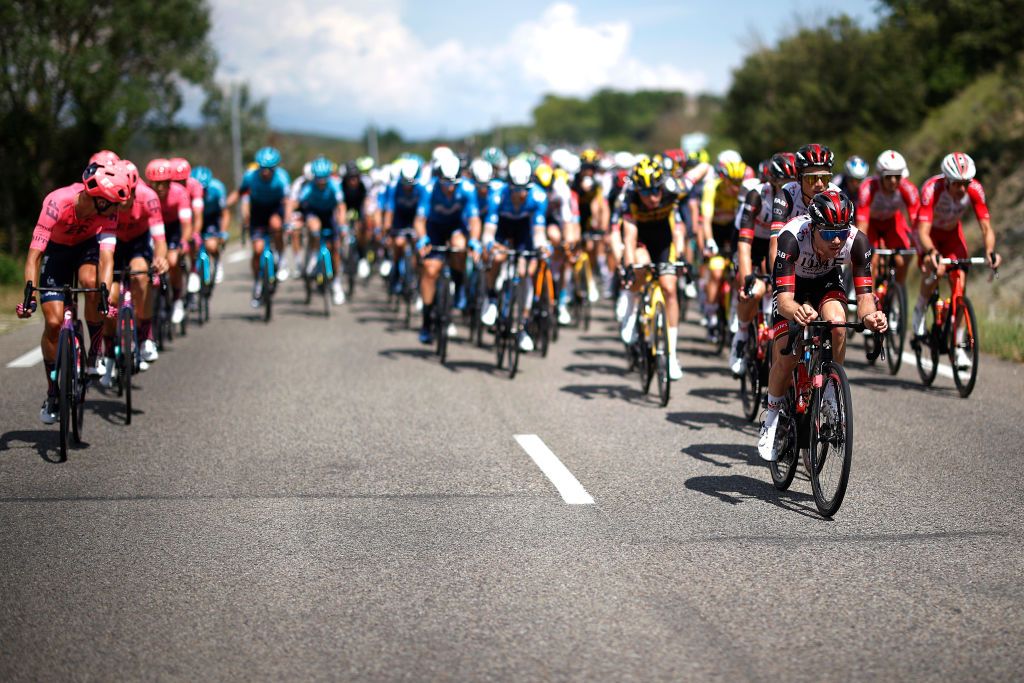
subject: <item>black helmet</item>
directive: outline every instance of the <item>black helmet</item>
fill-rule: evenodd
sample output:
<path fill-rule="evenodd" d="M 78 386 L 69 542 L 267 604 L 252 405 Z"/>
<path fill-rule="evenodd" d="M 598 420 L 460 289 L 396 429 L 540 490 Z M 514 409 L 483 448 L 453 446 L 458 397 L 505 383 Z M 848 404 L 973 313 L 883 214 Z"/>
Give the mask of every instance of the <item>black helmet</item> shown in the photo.
<path fill-rule="evenodd" d="M 849 228 L 854 219 L 855 211 L 854 203 L 844 193 L 834 190 L 827 190 L 814 196 L 808 208 L 808 214 L 813 225 L 818 228 L 822 228 L 831 230 Z"/>
<path fill-rule="evenodd" d="M 834 159 L 833 153 L 827 146 L 816 143 L 813 143 L 802 146 L 797 150 L 795 155 L 796 167 L 799 172 L 809 167 L 819 167 L 823 166 L 831 169 Z"/>

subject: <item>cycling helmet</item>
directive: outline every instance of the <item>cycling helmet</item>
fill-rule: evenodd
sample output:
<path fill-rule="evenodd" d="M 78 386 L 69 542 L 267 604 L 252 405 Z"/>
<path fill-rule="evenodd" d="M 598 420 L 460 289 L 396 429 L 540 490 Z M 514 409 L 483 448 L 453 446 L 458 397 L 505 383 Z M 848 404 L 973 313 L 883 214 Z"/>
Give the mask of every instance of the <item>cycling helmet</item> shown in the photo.
<path fill-rule="evenodd" d="M 375 164 L 373 157 L 367 155 L 359 157 L 356 161 L 356 165 L 362 173 L 367 173 L 374 168 Z"/>
<path fill-rule="evenodd" d="M 208 187 L 213 177 L 212 171 L 208 167 L 202 166 L 192 168 L 192 176 L 201 184 L 204 189 Z"/>
<path fill-rule="evenodd" d="M 329 178 L 332 172 L 332 164 L 330 160 L 322 156 L 313 160 L 310 164 L 310 169 L 311 177 L 315 179 L 324 179 Z"/>
<path fill-rule="evenodd" d="M 549 189 L 554 181 L 554 171 L 551 166 L 545 163 L 541 163 L 534 171 L 534 175 L 539 185 L 545 189 Z"/>
<path fill-rule="evenodd" d="M 591 169 L 596 170 L 600 159 L 598 153 L 593 149 L 589 148 L 580 153 L 579 158 L 581 170 Z"/>
<path fill-rule="evenodd" d="M 431 160 L 435 165 L 444 158 L 451 157 L 455 157 L 455 154 L 451 148 L 443 145 L 433 149 L 431 155 Z"/>
<path fill-rule="evenodd" d="M 796 160 L 794 153 L 785 152 L 774 154 L 770 160 L 770 171 L 771 177 L 777 180 L 791 180 L 796 178 L 797 174 Z"/>
<path fill-rule="evenodd" d="M 530 182 L 533 172 L 531 165 L 526 159 L 515 159 L 509 164 L 508 171 L 508 179 L 509 183 L 513 188 L 520 189 L 525 189 Z"/>
<path fill-rule="evenodd" d="M 133 192 L 138 184 L 140 178 L 138 170 L 134 163 L 126 159 L 122 159 L 118 164 L 122 165 L 128 177 L 130 190 Z"/>
<path fill-rule="evenodd" d="M 413 157 L 400 160 L 398 174 L 401 183 L 409 185 L 414 184 L 418 181 L 421 174 L 422 162 Z"/>
<path fill-rule="evenodd" d="M 90 163 L 82 177 L 86 193 L 92 197 L 102 199 L 113 204 L 121 203 L 129 199 L 132 189 L 129 174 L 123 163 L 115 162 L 104 166 L 97 163 Z"/>
<path fill-rule="evenodd" d="M 771 176 L 771 161 L 769 158 L 758 163 L 757 170 L 757 177 L 762 182 L 767 182 Z"/>
<path fill-rule="evenodd" d="M 867 162 L 859 156 L 854 155 L 847 159 L 844 165 L 844 170 L 847 176 L 852 179 L 861 180 L 867 177 L 869 170 Z M 878 157 L 880 162 L 882 157 Z"/>
<path fill-rule="evenodd" d="M 681 164 L 685 162 L 686 158 L 685 152 L 679 148 L 675 148 L 673 149 L 668 149 L 663 151 L 663 156 L 670 159 L 677 164 Z"/>
<path fill-rule="evenodd" d="M 481 159 L 491 164 L 493 169 L 502 169 L 506 167 L 508 163 L 508 159 L 504 152 L 497 147 L 491 146 L 483 150 L 481 154 Z"/>
<path fill-rule="evenodd" d="M 494 173 L 492 164 L 479 157 L 471 163 L 470 168 L 471 175 L 474 181 L 479 184 L 485 184 L 490 182 L 494 178 Z"/>
<path fill-rule="evenodd" d="M 171 179 L 175 181 L 186 181 L 191 172 L 191 164 L 185 159 L 180 157 L 170 158 L 171 172 L 172 174 Z"/>
<path fill-rule="evenodd" d="M 350 161 L 345 164 L 344 175 L 346 177 L 356 177 L 360 175 L 360 170 L 357 165 L 355 161 Z"/>
<path fill-rule="evenodd" d="M 458 180 L 460 171 L 460 162 L 453 153 L 452 156 L 444 157 L 437 162 L 436 167 L 437 177 L 443 181 L 454 182 Z"/>
<path fill-rule="evenodd" d="M 623 169 L 631 169 L 637 162 L 636 158 L 629 152 L 623 151 L 616 153 L 613 157 L 613 162 L 615 167 Z"/>
<path fill-rule="evenodd" d="M 743 180 L 747 170 L 747 165 L 741 161 L 726 161 L 724 162 L 720 160 L 715 169 L 716 173 L 718 177 L 730 180 L 737 183 Z"/>
<path fill-rule="evenodd" d="M 150 161 L 147 165 L 145 172 L 146 179 L 151 182 L 171 181 L 172 177 L 172 168 L 169 159 L 158 158 Z"/>
<path fill-rule="evenodd" d="M 306 162 L 303 166 L 302 173 L 302 177 L 306 180 L 313 180 L 312 167 L 312 162 Z"/>
<path fill-rule="evenodd" d="M 814 196 L 808 208 L 808 214 L 813 225 L 818 228 L 831 229 L 841 229 L 849 227 L 853 221 L 855 211 L 853 202 L 842 192 L 834 190 L 827 190 Z"/>
<path fill-rule="evenodd" d="M 727 149 L 719 153 L 716 160 L 717 164 L 740 163 L 742 162 L 742 156 L 735 150 Z"/>
<path fill-rule="evenodd" d="M 102 150 L 95 153 L 89 159 L 89 164 L 96 163 L 102 166 L 111 165 L 120 160 L 120 157 L 115 153 L 109 150 Z"/>
<path fill-rule="evenodd" d="M 260 149 L 255 154 L 254 159 L 259 168 L 264 169 L 271 169 L 276 167 L 280 164 L 281 158 L 280 152 L 276 148 L 267 146 Z"/>
<path fill-rule="evenodd" d="M 648 159 L 644 159 L 637 163 L 632 169 L 630 176 L 634 187 L 640 191 L 648 191 L 660 189 L 664 185 L 666 178 L 664 171 L 660 165 L 654 163 Z"/>
<path fill-rule="evenodd" d="M 941 163 L 941 168 L 943 173 L 947 180 L 952 182 L 973 180 L 976 174 L 976 167 L 972 158 L 964 152 L 954 152 L 946 156 Z"/>
<path fill-rule="evenodd" d="M 795 154 L 796 168 L 799 173 L 809 167 L 826 167 L 831 169 L 834 160 L 834 156 L 832 152 L 827 146 L 816 143 L 812 143 L 800 147 Z"/>

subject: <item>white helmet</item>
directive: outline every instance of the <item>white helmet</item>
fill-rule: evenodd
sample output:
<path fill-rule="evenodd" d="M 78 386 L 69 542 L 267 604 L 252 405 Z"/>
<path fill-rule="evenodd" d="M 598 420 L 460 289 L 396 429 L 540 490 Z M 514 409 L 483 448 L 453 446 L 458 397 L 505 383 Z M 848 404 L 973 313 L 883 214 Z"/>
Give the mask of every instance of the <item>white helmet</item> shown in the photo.
<path fill-rule="evenodd" d="M 509 164 L 508 171 L 508 179 L 510 184 L 515 187 L 526 187 L 529 183 L 531 179 L 533 171 L 529 162 L 524 159 L 515 159 Z"/>
<path fill-rule="evenodd" d="M 449 181 L 454 181 L 458 180 L 461 166 L 460 160 L 453 154 L 450 156 L 443 156 L 437 163 L 438 178 Z"/>
<path fill-rule="evenodd" d="M 492 164 L 480 158 L 473 160 L 470 166 L 470 172 L 474 181 L 481 184 L 490 182 L 494 176 Z"/>
<path fill-rule="evenodd" d="M 613 160 L 615 167 L 623 169 L 631 169 L 636 162 L 634 155 L 626 151 L 615 153 Z"/>
<path fill-rule="evenodd" d="M 947 180 L 955 182 L 958 181 L 969 181 L 975 178 L 976 170 L 975 164 L 972 158 L 965 153 L 961 152 L 954 152 L 946 156 L 941 163 L 941 169 Z"/>
<path fill-rule="evenodd" d="M 550 156 L 553 167 L 567 169 L 567 165 L 572 163 L 572 159 L 576 159 L 578 162 L 578 157 L 568 150 L 564 148 L 557 148 L 551 152 Z"/>
<path fill-rule="evenodd" d="M 306 162 L 303 167 L 303 177 L 307 180 L 313 180 L 312 162 Z"/>
<path fill-rule="evenodd" d="M 439 146 L 434 148 L 431 155 L 431 160 L 436 166 L 442 159 L 456 156 L 452 149 L 446 146 Z"/>
<path fill-rule="evenodd" d="M 398 176 L 400 180 L 408 184 L 416 183 L 421 173 L 421 165 L 415 158 L 406 158 L 399 161 L 398 166 Z"/>
<path fill-rule="evenodd" d="M 905 176 L 907 169 L 906 161 L 902 155 L 894 150 L 887 150 L 880 154 L 876 161 L 876 170 L 881 176 L 892 175 Z"/>
<path fill-rule="evenodd" d="M 717 157 L 718 164 L 727 165 L 733 163 L 742 163 L 743 161 L 741 155 L 735 150 L 727 149 L 729 150 L 722 150 Z"/>
<path fill-rule="evenodd" d="M 581 163 L 579 157 L 574 154 L 570 153 L 565 156 L 559 164 L 570 176 L 573 176 L 579 172 L 581 167 Z"/>

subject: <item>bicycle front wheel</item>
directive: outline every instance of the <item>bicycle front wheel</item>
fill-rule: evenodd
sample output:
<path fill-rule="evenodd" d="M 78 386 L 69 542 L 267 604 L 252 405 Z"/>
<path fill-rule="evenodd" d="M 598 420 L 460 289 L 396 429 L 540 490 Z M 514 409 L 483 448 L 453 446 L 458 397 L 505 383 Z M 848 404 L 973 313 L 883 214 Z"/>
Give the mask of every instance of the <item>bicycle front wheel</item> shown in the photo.
<path fill-rule="evenodd" d="M 77 347 L 73 352 L 72 357 L 75 363 L 74 372 L 72 379 L 74 398 L 72 417 L 72 432 L 73 440 L 76 445 L 81 443 L 84 421 L 85 398 L 89 379 L 86 365 L 87 359 L 86 347 L 84 342 L 84 338 L 80 326 L 75 331 L 74 337 Z"/>
<path fill-rule="evenodd" d="M 61 331 L 58 343 L 58 350 L 57 363 L 55 369 L 58 394 L 60 434 L 59 439 L 59 453 L 60 461 L 66 461 L 67 455 L 74 401 L 74 383 L 73 376 L 75 372 L 73 360 L 73 342 L 69 333 L 66 329 Z"/>
<path fill-rule="evenodd" d="M 783 410 L 784 415 L 789 416 L 786 420 L 786 430 L 782 437 L 782 443 L 778 460 L 768 463 L 773 483 L 777 490 L 788 490 L 796 473 L 798 461 L 799 442 L 798 423 L 795 411 L 795 395 L 792 386 L 787 393 Z M 779 419 L 783 419 L 781 414 Z"/>
<path fill-rule="evenodd" d="M 894 281 L 887 294 L 889 300 L 886 313 L 889 324 L 889 329 L 885 337 L 887 356 L 887 364 L 891 375 L 896 375 L 899 371 L 902 361 L 902 355 L 905 343 L 906 329 L 907 296 L 905 286 Z"/>
<path fill-rule="evenodd" d="M 761 399 L 761 368 L 757 358 L 757 330 L 751 323 L 747 341 L 744 345 L 743 354 L 745 361 L 745 369 L 740 378 L 740 397 L 744 417 L 749 421 L 754 421 L 759 411 Z"/>
<path fill-rule="evenodd" d="M 443 277 L 438 280 L 436 292 L 434 313 L 436 321 L 436 335 L 437 343 L 436 350 L 442 364 L 446 363 L 448 343 L 448 326 L 451 319 L 451 311 L 450 281 L 447 277 Z"/>
<path fill-rule="evenodd" d="M 810 447 L 810 475 L 815 502 L 820 514 L 826 517 L 832 517 L 842 504 L 848 484 L 853 452 L 853 426 L 852 403 L 848 379 L 842 366 L 835 362 L 827 361 L 821 367 L 823 378 L 822 386 L 815 389 L 812 400 Z"/>
<path fill-rule="evenodd" d="M 521 279 L 513 289 L 513 296 L 508 324 L 510 332 L 508 350 L 509 357 L 508 362 L 509 378 L 514 379 L 517 374 L 520 356 L 520 332 L 524 331 L 523 319 L 524 313 L 524 297 L 526 293 L 526 286 L 527 280 Z"/>
<path fill-rule="evenodd" d="M 660 406 L 667 406 L 670 396 L 669 357 L 668 326 L 664 304 L 659 301 L 655 306 L 654 317 L 654 357 Z"/>
<path fill-rule="evenodd" d="M 261 268 L 262 290 L 263 303 L 264 309 L 263 318 L 264 322 L 270 322 L 272 315 L 272 293 L 273 281 L 270 275 L 269 269 L 265 259 L 263 259 Z"/>
<path fill-rule="evenodd" d="M 126 411 L 125 424 L 130 426 L 132 417 L 132 369 L 134 365 L 133 332 L 132 319 L 128 308 L 123 308 L 118 321 L 118 345 L 115 365 L 118 375 L 118 393 L 125 397 Z"/>
<path fill-rule="evenodd" d="M 951 331 L 950 358 L 953 370 L 954 381 L 961 397 L 966 398 L 971 394 L 975 385 L 980 357 L 977 323 L 972 303 L 967 297 L 963 297 L 958 308 L 956 319 Z"/>
<path fill-rule="evenodd" d="M 926 334 L 922 337 L 913 341 L 917 368 L 923 384 L 928 387 L 934 382 L 938 368 L 938 347 L 941 332 L 936 324 L 935 309 L 935 301 L 930 301 L 926 313 Z"/>

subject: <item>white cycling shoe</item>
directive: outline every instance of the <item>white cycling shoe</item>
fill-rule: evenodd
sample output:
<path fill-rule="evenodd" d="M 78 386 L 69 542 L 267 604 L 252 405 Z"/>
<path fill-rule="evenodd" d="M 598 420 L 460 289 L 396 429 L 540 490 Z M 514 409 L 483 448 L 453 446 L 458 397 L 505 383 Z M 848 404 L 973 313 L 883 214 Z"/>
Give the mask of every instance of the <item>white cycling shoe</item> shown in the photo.
<path fill-rule="evenodd" d="M 528 333 L 524 330 L 519 333 L 518 345 L 521 351 L 525 353 L 533 352 L 534 348 L 534 342 Z"/>
<path fill-rule="evenodd" d="M 559 325 L 564 326 L 570 325 L 572 321 L 571 315 L 566 304 L 560 304 L 558 308 L 558 316 L 557 321 Z"/>
<path fill-rule="evenodd" d="M 179 299 L 174 301 L 171 319 L 172 324 L 179 324 L 184 320 L 185 314 L 183 300 Z"/>
<path fill-rule="evenodd" d="M 758 444 L 758 454 L 764 460 L 770 462 L 776 462 L 779 458 L 778 450 L 776 447 L 776 440 L 777 432 L 780 420 L 781 411 L 777 410 L 768 410 L 765 414 L 765 419 L 761 426 Z"/>
<path fill-rule="evenodd" d="M 482 324 L 487 327 L 493 326 L 495 324 L 497 316 L 497 307 L 495 301 L 489 301 L 480 319 Z"/>
<path fill-rule="evenodd" d="M 669 358 L 669 378 L 673 381 L 677 381 L 683 379 L 683 371 L 676 356 L 672 355 Z"/>
<path fill-rule="evenodd" d="M 159 355 L 157 347 L 154 341 L 147 338 L 142 344 L 140 358 L 145 362 L 150 363 L 155 361 L 158 359 Z"/>

